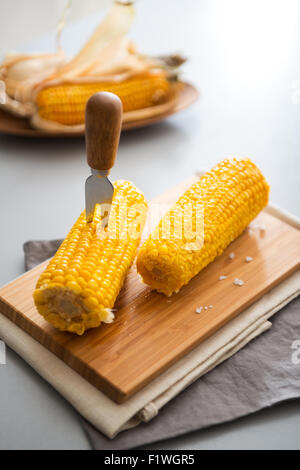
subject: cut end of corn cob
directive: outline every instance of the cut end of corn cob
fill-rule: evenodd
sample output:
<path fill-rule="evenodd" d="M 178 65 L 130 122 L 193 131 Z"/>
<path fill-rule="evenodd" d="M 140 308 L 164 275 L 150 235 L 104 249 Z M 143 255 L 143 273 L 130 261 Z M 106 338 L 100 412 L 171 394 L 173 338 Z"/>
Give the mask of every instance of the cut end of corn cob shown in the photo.
<path fill-rule="evenodd" d="M 169 80 L 163 70 L 133 77 L 122 82 L 103 82 L 95 83 L 91 82 L 83 83 L 69 83 L 53 86 L 49 86 L 41 90 L 38 94 L 36 100 L 39 116 L 43 119 L 65 125 L 75 125 L 84 124 L 85 114 L 85 110 L 88 99 L 95 93 L 104 91 L 111 92 L 119 96 L 122 102 L 124 113 L 134 111 L 165 103 L 169 101 L 175 94 L 176 84 Z"/>
<path fill-rule="evenodd" d="M 143 195 L 132 183 L 124 181 L 117 181 L 114 185 L 115 190 L 107 229 L 102 228 L 101 221 L 102 217 L 100 205 L 96 209 L 93 221 L 87 225 L 86 221 L 85 212 L 82 213 L 58 251 L 39 279 L 34 294 L 34 299 L 37 309 L 42 316 L 57 329 L 81 335 L 88 329 L 97 327 L 102 323 L 111 323 L 114 318 L 112 310 L 127 273 L 135 257 L 146 216 L 147 206 Z"/>
<path fill-rule="evenodd" d="M 34 292 L 34 298 L 35 304 L 40 314 L 50 323 L 56 328 L 62 331 L 67 331 L 81 335 L 88 329 L 98 327 L 102 323 L 112 323 L 114 319 L 114 315 L 110 309 L 100 305 L 95 297 L 85 298 L 81 295 L 77 285 L 76 286 L 74 281 L 73 286 L 70 285 L 65 287 L 60 285 L 38 289 Z"/>
<path fill-rule="evenodd" d="M 268 203 L 269 193 L 269 186 L 261 172 L 250 159 L 246 158 L 241 159 L 233 158 L 225 160 L 201 177 L 178 201 L 164 217 L 154 232 L 143 245 L 138 255 L 137 264 L 138 271 L 143 281 L 155 290 L 169 296 L 177 292 L 218 256 L 222 254 L 228 245 L 242 233 L 248 225 Z M 185 205 L 202 208 L 197 217 L 202 218 L 202 223 L 198 224 L 201 232 L 198 236 L 200 243 L 194 249 L 190 249 L 189 239 L 184 230 L 180 232 L 181 238 L 176 233 L 176 225 L 182 222 L 181 217 L 187 217 L 191 228 L 197 238 L 197 226 L 195 220 L 196 215 L 189 212 L 185 215 Z M 170 227 L 166 237 L 164 233 L 164 227 Z"/>

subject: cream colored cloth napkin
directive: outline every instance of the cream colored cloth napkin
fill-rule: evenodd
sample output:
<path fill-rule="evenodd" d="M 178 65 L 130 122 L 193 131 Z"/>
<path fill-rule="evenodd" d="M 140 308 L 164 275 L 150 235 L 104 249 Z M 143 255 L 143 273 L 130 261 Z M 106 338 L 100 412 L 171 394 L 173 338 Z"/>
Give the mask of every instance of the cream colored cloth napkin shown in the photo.
<path fill-rule="evenodd" d="M 76 408 L 80 414 L 108 437 L 113 438 L 120 432 L 138 425 L 142 422 L 148 422 L 158 414 L 160 409 L 189 385 L 222 362 L 230 357 L 254 338 L 271 327 L 271 323 L 267 319 L 300 294 L 300 270 L 283 282 L 209 338 L 121 406 L 113 402 L 26 333 L 2 315 L 0 315 L 0 337 Z M 273 206 L 268 206 L 267 211 L 295 227 L 300 229 L 300 221 Z"/>

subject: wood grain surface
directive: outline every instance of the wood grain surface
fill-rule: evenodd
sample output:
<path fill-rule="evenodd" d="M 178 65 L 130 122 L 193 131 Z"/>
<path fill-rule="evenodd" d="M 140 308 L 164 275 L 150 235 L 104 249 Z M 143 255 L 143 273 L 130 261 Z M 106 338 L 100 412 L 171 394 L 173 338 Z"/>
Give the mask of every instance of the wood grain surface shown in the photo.
<path fill-rule="evenodd" d="M 58 332 L 38 314 L 33 304 L 32 295 L 36 282 L 46 263 L 23 275 L 0 290 L 0 311 L 47 348 L 59 357 L 96 387 L 118 403 L 123 402 L 229 321 L 254 302 L 285 278 L 300 267 L 300 232 L 291 226 L 264 212 L 259 215 L 257 222 L 266 226 L 266 231 L 260 230 L 255 224 L 230 245 L 224 254 L 205 269 L 177 294 L 169 298 L 152 291 L 141 283 L 133 266 L 116 303 L 116 321 L 110 325 L 104 325 L 97 329 L 89 331 L 81 338 L 67 333 Z M 158 214 L 159 204 L 169 205 L 196 179 L 193 177 L 151 202 L 151 213 Z M 242 287 L 233 285 L 234 278 L 242 279 L 245 283 Z M 197 314 L 195 311 L 198 306 L 214 306 Z M 248 255 L 254 260 L 248 263 L 244 260 Z M 228 276 L 223 282 L 218 279 L 220 275 Z M 231 260 L 228 255 L 235 252 L 235 258 Z"/>
<path fill-rule="evenodd" d="M 199 93 L 193 85 L 183 82 L 180 90 L 176 99 L 163 104 L 135 111 L 128 112 L 123 114 L 122 131 L 128 130 L 132 130 L 150 125 L 160 121 L 168 117 L 185 109 L 194 103 L 199 98 Z M 0 133 L 10 135 L 26 137 L 39 138 L 76 137 L 80 137 L 84 136 L 84 131 L 74 132 L 66 132 L 62 133 L 38 130 L 31 127 L 28 119 L 21 118 L 11 115 L 0 108 Z"/>

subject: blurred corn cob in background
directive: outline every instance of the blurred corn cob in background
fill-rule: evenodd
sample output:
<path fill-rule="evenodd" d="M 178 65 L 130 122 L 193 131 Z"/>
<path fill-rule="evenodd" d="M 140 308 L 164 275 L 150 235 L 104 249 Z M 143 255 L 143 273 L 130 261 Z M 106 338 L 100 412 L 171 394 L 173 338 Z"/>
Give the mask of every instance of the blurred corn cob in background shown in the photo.
<path fill-rule="evenodd" d="M 46 120 L 53 121 L 66 125 L 78 125 L 84 122 L 85 109 L 88 99 L 95 93 L 103 91 L 111 92 L 119 96 L 122 102 L 124 113 L 128 112 L 138 110 L 159 104 L 163 104 L 170 100 L 175 91 L 174 83 L 167 79 L 163 72 L 148 73 L 133 77 L 118 83 L 108 82 L 73 84 L 64 84 L 42 89 L 37 95 L 36 100 L 40 117 Z"/>
<path fill-rule="evenodd" d="M 82 213 L 56 254 L 39 279 L 34 294 L 34 300 L 38 311 L 46 320 L 60 330 L 82 335 L 87 329 L 98 327 L 102 323 L 112 323 L 114 316 L 112 310 L 129 268 L 134 260 L 146 217 L 147 207 L 143 194 L 130 182 L 118 181 L 114 185 L 115 190 L 107 228 L 103 230 L 101 222 L 101 207 L 97 207 L 93 221 L 87 225 L 86 221 L 85 212 Z"/>
<path fill-rule="evenodd" d="M 177 292 L 204 268 L 218 256 L 222 254 L 226 247 L 244 231 L 248 225 L 268 203 L 269 191 L 269 186 L 261 172 L 250 159 L 245 158 L 241 159 L 234 158 L 225 160 L 208 172 L 186 192 L 163 218 L 158 226 L 141 248 L 137 260 L 137 268 L 144 282 L 157 291 L 169 296 Z M 186 233 L 182 224 L 182 218 L 188 219 L 184 221 L 186 226 L 190 226 L 190 231 Z M 202 219 L 197 232 L 196 221 L 196 215 Z M 190 249 L 194 237 L 197 242 L 194 249 Z M 193 208 L 198 210 L 188 211 L 190 204 Z"/>
<path fill-rule="evenodd" d="M 48 131 L 62 132 L 84 131 L 84 108 L 90 96 L 98 91 L 109 91 L 118 95 L 122 100 L 125 113 L 136 111 L 158 105 L 165 106 L 166 110 L 172 107 L 180 86 L 178 79 L 178 70 L 184 59 L 177 55 L 164 57 L 151 57 L 140 54 L 127 36 L 135 16 L 133 1 L 123 2 L 116 0 L 112 8 L 88 41 L 73 59 L 67 60 L 60 48 L 55 54 L 16 54 L 8 55 L 0 66 L 0 79 L 6 88 L 6 101 L 1 107 L 14 114 L 29 118 L 33 127 Z"/>

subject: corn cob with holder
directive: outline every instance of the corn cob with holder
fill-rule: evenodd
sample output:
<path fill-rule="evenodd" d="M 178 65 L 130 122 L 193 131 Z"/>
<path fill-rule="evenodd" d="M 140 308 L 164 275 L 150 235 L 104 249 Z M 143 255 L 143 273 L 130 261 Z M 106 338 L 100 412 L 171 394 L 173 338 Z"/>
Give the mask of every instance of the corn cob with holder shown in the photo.
<path fill-rule="evenodd" d="M 87 329 L 98 327 L 102 323 L 112 323 L 114 316 L 112 310 L 127 273 L 136 255 L 136 251 L 139 244 L 142 229 L 146 214 L 147 207 L 143 194 L 131 183 L 127 181 L 117 181 L 114 185 L 114 196 L 108 226 L 104 229 L 102 225 L 101 206 L 96 207 L 95 213 L 92 223 L 87 223 L 84 211 L 64 241 L 60 248 L 39 279 L 34 294 L 34 300 L 38 311 L 46 320 L 60 330 L 82 335 Z M 135 207 L 139 207 L 139 216 L 136 217 Z M 123 212 L 125 207 L 128 214 Z"/>
<path fill-rule="evenodd" d="M 242 233 L 248 225 L 268 203 L 269 191 L 269 186 L 261 172 L 249 158 L 240 159 L 232 158 L 223 161 L 208 172 L 184 194 L 163 218 L 158 226 L 140 249 L 137 261 L 138 271 L 145 283 L 155 290 L 169 296 L 177 292 L 218 256 L 222 254 L 226 247 Z M 191 227 L 190 233 L 177 229 L 178 224 L 182 229 L 182 217 L 187 217 L 186 225 Z M 200 220 L 197 234 L 196 219 L 197 215 Z M 196 244 L 191 250 L 191 241 Z M 198 214 L 194 211 L 197 206 Z M 195 232 L 195 240 L 192 239 Z M 191 205 L 192 211 L 188 210 Z"/>
<path fill-rule="evenodd" d="M 97 93 L 90 98 L 86 107 L 86 145 L 87 161 L 93 173 L 86 181 L 86 209 L 80 216 L 60 248 L 39 279 L 34 294 L 35 305 L 42 316 L 58 329 L 82 335 L 87 329 L 98 327 L 102 322 L 109 323 L 114 319 L 112 309 L 130 266 L 134 260 L 145 221 L 147 206 L 143 195 L 131 182 L 117 181 L 113 187 L 108 178 L 109 173 L 115 162 L 120 137 L 122 116 L 122 105 L 118 97 L 110 93 Z"/>

